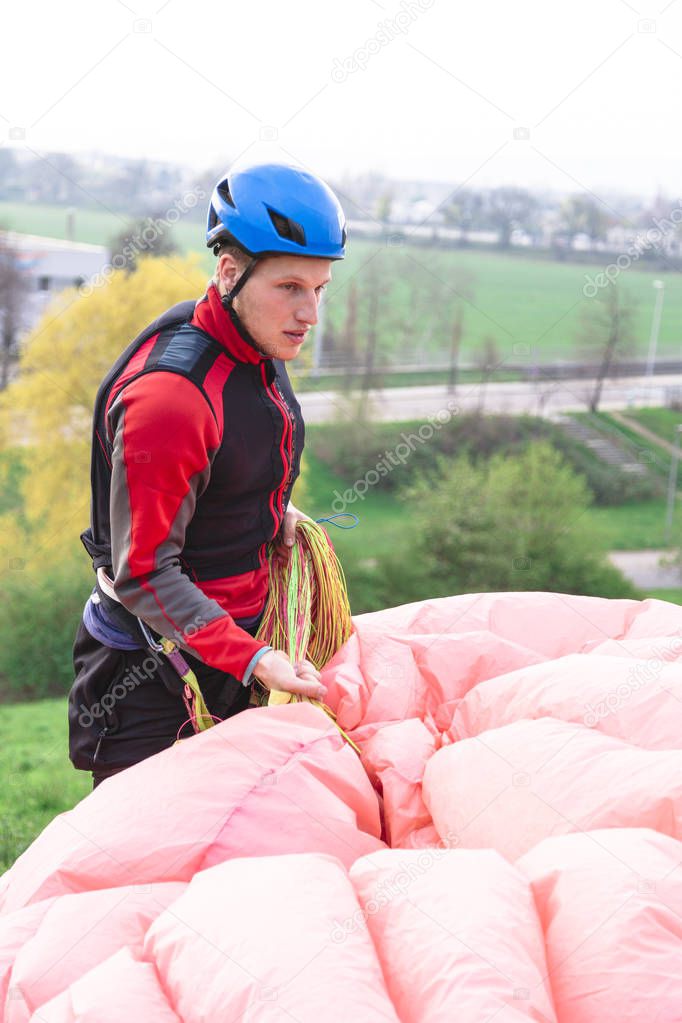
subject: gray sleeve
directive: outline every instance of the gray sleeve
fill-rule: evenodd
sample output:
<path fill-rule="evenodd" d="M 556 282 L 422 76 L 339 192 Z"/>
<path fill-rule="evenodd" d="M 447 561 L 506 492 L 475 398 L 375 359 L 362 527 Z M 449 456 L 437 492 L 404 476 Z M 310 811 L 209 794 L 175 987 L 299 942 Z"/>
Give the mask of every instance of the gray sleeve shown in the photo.
<path fill-rule="evenodd" d="M 186 529 L 193 516 L 197 500 L 209 482 L 212 461 L 219 441 L 216 424 L 202 394 L 192 383 L 176 375 L 164 388 L 150 378 L 170 376 L 159 373 L 140 378 L 118 395 L 109 412 L 108 423 L 113 442 L 110 511 L 113 583 L 116 596 L 129 611 L 206 663 L 236 675 L 240 680 L 256 652 L 265 646 L 242 629 L 216 601 L 206 596 L 181 570 L 179 556 L 183 548 Z"/>

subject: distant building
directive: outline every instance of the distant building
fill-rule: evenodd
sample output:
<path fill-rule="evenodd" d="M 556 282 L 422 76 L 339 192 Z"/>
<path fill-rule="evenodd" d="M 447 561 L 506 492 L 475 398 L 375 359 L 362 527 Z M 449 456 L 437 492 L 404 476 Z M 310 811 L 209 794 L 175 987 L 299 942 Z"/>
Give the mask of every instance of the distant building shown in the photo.
<path fill-rule="evenodd" d="M 76 242 L 39 236 L 7 232 L 6 237 L 10 246 L 18 252 L 20 265 L 28 280 L 28 290 L 25 319 L 21 326 L 22 335 L 29 332 L 42 315 L 47 305 L 58 292 L 70 287 L 78 287 L 89 282 L 105 268 L 109 258 L 108 249 L 104 246 Z"/>

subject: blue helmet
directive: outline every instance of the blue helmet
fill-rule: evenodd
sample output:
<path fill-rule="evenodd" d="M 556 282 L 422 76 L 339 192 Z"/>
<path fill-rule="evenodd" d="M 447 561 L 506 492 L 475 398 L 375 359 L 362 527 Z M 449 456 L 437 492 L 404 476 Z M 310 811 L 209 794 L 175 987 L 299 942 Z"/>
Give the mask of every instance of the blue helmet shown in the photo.
<path fill-rule="evenodd" d="M 345 218 L 339 202 L 332 190 L 320 178 L 290 165 L 267 163 L 234 169 L 218 182 L 213 192 L 208 212 L 206 242 L 209 248 L 221 242 L 236 245 L 252 257 L 280 254 L 288 254 L 337 260 L 343 258 L 346 237 Z"/>

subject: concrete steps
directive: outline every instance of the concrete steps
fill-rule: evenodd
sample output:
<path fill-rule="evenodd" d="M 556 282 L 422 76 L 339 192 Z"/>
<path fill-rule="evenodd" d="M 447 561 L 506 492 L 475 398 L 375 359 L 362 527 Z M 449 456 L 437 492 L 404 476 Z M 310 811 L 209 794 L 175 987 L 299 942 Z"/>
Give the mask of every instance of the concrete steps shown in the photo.
<path fill-rule="evenodd" d="M 632 475 L 646 476 L 649 470 L 645 462 L 639 459 L 636 446 L 631 444 L 627 438 L 620 439 L 609 435 L 600 428 L 576 420 L 570 416 L 559 416 L 554 420 L 564 433 L 590 448 L 601 461 L 617 467 L 621 470 Z"/>

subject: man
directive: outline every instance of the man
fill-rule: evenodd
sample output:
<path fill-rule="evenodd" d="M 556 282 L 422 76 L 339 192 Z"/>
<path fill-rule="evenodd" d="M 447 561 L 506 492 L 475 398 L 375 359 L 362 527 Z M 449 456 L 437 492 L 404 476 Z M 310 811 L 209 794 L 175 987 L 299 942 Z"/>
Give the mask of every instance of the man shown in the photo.
<path fill-rule="evenodd" d="M 174 640 L 195 672 L 211 715 L 223 719 L 247 708 L 254 675 L 265 687 L 322 698 L 320 675 L 308 661 L 293 666 L 286 655 L 255 639 L 267 594 L 266 546 L 274 539 L 291 545 L 297 520 L 304 517 L 289 501 L 304 444 L 304 423 L 284 365 L 297 357 L 316 318 L 319 298 L 330 277 L 331 262 L 344 256 L 345 222 L 338 200 L 322 180 L 290 166 L 266 164 L 234 170 L 216 185 L 209 208 L 206 241 L 218 258 L 215 275 L 200 302 L 183 302 L 164 313 L 132 342 L 101 383 L 95 406 L 93 430 L 91 527 L 81 535 L 98 576 L 85 610 L 74 644 L 75 679 L 69 698 L 70 754 L 75 767 L 92 771 L 95 783 L 172 744 L 188 719 L 180 676 L 157 647 L 160 636 Z"/>

